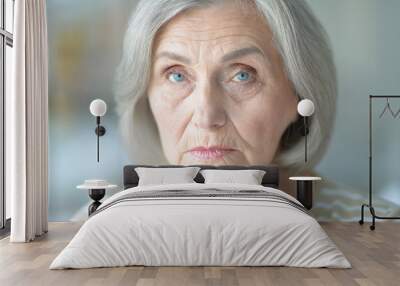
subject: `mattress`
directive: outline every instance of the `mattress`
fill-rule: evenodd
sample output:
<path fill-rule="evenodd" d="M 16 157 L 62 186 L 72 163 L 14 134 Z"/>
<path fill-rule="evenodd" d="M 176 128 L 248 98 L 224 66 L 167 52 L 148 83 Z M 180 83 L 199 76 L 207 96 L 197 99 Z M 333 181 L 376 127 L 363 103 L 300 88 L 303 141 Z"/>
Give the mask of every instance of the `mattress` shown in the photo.
<path fill-rule="evenodd" d="M 319 224 L 296 199 L 277 189 L 255 185 L 225 184 L 191 184 L 140 186 L 122 191 L 105 200 L 99 208 L 83 225 L 71 241 L 52 262 L 49 269 L 113 267 L 137 265 L 152 266 L 277 266 L 351 268 L 350 264 Z"/>

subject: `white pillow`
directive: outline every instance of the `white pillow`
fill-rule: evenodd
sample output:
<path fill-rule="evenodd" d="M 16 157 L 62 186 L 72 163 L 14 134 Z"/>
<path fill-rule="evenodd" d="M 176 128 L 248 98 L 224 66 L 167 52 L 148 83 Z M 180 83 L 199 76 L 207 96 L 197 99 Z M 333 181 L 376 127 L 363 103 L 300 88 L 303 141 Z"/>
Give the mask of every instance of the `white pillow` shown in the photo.
<path fill-rule="evenodd" d="M 255 170 L 257 169 L 251 170 L 252 169 L 244 170 L 226 170 L 210 169 L 207 169 L 200 171 L 205 180 L 205 183 L 225 183 L 244 184 L 257 185 L 261 185 L 264 176 L 266 172 L 262 170 Z"/>
<path fill-rule="evenodd" d="M 201 168 L 197 167 L 188 167 L 166 168 L 158 168 L 137 167 L 135 170 L 139 177 L 138 186 L 151 185 L 176 184 L 191 183 L 195 183 L 194 179 Z"/>

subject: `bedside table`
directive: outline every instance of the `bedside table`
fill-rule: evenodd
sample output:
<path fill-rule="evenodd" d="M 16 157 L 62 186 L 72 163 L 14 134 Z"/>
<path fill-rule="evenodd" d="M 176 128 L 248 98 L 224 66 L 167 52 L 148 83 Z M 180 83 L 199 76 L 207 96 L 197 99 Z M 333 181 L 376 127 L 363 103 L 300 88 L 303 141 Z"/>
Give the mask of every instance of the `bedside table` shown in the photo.
<path fill-rule="evenodd" d="M 305 176 L 301 177 L 290 177 L 289 180 L 296 181 L 297 183 L 297 199 L 304 205 L 306 209 L 310 210 L 312 208 L 313 202 L 313 181 L 318 181 L 323 180 L 319 177 L 314 177 Z"/>
<path fill-rule="evenodd" d="M 88 208 L 88 215 L 90 216 L 101 204 L 100 200 L 104 197 L 106 190 L 107 189 L 119 187 L 116 185 L 110 184 L 105 180 L 86 180 L 85 179 L 84 184 L 76 186 L 77 189 L 87 189 L 88 191 L 89 197 L 94 201 Z"/>

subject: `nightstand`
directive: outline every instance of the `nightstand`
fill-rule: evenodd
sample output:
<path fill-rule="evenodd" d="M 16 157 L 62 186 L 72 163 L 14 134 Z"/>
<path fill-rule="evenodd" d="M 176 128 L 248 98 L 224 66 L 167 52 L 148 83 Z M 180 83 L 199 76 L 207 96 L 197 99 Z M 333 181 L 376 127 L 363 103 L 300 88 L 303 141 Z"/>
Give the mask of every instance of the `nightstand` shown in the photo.
<path fill-rule="evenodd" d="M 85 180 L 83 185 L 77 185 L 77 189 L 87 189 L 88 191 L 89 197 L 94 201 L 88 208 L 88 215 L 90 216 L 101 204 L 100 200 L 105 196 L 106 189 L 115 188 L 118 186 L 116 185 L 110 184 L 105 180 L 99 180 L 95 179 L 97 180 Z"/>
<path fill-rule="evenodd" d="M 297 198 L 304 206 L 306 208 L 309 210 L 312 208 L 313 202 L 313 181 L 319 181 L 322 179 L 319 177 L 314 177 L 305 176 L 301 177 L 290 177 L 289 180 L 296 181 L 297 183 Z"/>

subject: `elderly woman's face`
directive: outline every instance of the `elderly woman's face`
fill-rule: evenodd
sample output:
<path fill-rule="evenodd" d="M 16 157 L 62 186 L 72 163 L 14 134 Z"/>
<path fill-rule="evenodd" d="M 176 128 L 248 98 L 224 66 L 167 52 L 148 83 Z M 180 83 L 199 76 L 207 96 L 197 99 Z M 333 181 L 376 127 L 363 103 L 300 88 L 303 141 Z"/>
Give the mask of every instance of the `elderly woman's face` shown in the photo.
<path fill-rule="evenodd" d="M 272 34 L 265 22 L 251 9 L 245 12 L 232 3 L 187 11 L 175 17 L 158 33 L 153 48 L 153 59 L 151 77 L 148 92 L 150 106 L 158 128 L 164 153 L 171 164 L 216 164 L 239 165 L 270 164 L 278 151 L 281 137 L 286 129 L 297 117 L 296 107 L 298 100 L 285 74 L 282 60 L 273 45 Z"/>

